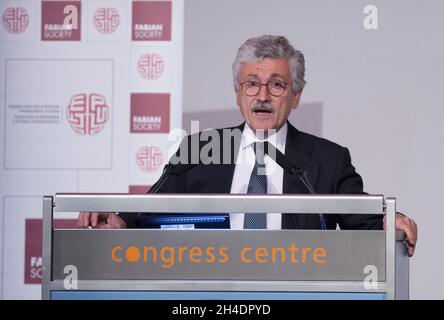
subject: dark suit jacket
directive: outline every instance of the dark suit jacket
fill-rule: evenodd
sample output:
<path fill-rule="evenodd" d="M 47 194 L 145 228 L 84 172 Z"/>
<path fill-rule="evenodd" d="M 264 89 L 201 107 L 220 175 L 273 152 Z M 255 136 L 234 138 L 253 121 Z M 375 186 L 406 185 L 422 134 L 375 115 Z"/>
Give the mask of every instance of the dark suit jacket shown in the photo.
<path fill-rule="evenodd" d="M 199 164 L 180 175 L 170 175 L 162 184 L 158 193 L 230 193 L 231 186 L 242 132 L 244 124 L 236 127 L 206 131 L 184 138 L 175 156 L 170 160 L 170 164 L 187 161 L 200 160 Z M 299 131 L 288 122 L 288 129 L 285 154 L 294 165 L 305 170 L 313 187 L 318 194 L 363 194 L 363 181 L 352 164 L 348 149 L 327 140 Z M 337 224 L 343 229 L 382 229 L 382 217 L 375 215 L 324 215 L 328 229 L 335 229 Z M 318 215 L 296 214 L 284 213 L 282 217 L 282 229 L 320 229 L 320 220 Z M 305 194 L 310 193 L 297 176 L 284 171 L 283 182 L 283 194 Z M 197 159 L 197 154 L 200 150 L 214 159 L 219 159 L 219 164 L 204 164 L 202 159 Z M 219 148 L 208 149 L 208 142 L 216 142 Z M 227 132 L 234 132 L 232 136 L 227 139 Z M 231 155 L 227 156 L 227 150 L 231 151 Z M 207 145 L 207 150 L 203 149 Z"/>

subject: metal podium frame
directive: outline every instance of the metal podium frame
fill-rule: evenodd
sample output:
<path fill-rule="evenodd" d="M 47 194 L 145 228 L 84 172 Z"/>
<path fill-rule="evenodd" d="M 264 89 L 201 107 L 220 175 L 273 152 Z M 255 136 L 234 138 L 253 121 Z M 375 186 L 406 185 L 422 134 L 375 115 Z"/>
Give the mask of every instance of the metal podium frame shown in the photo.
<path fill-rule="evenodd" d="M 44 196 L 43 201 L 43 254 L 42 299 L 51 299 L 51 291 L 64 290 L 63 281 L 52 279 L 53 249 L 53 212 L 77 212 L 81 211 L 102 212 L 145 212 L 168 213 L 172 212 L 189 213 L 203 212 L 208 213 L 233 212 L 295 212 L 309 214 L 376 214 L 385 215 L 386 222 L 385 243 L 385 280 L 377 283 L 378 292 L 385 293 L 385 299 L 408 298 L 408 293 L 401 295 L 397 293 L 396 264 L 395 246 L 396 242 L 395 220 L 396 206 L 396 199 L 379 195 L 244 195 L 222 194 L 145 194 L 141 195 L 119 194 L 103 194 L 59 193 L 54 196 Z M 137 291 L 154 290 L 199 291 L 268 291 L 305 292 L 369 292 L 360 281 L 249 281 L 227 280 L 214 281 L 198 280 L 159 280 L 133 281 L 132 280 L 78 280 L 78 290 L 126 290 Z M 408 277 L 408 267 L 404 275 Z"/>

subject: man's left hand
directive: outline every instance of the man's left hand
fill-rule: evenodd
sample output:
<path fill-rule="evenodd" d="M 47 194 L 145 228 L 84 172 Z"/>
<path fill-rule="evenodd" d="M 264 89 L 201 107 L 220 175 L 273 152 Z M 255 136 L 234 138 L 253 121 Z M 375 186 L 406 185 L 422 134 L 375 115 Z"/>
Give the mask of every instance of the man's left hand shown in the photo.
<path fill-rule="evenodd" d="M 398 213 L 396 213 L 396 221 L 395 226 L 396 224 L 396 230 L 402 231 L 405 232 L 407 238 L 408 250 L 408 257 L 412 257 L 414 253 L 417 241 L 417 237 L 418 229 L 417 225 L 414 220 L 402 214 Z M 384 229 L 386 229 L 386 222 L 384 218 Z"/>

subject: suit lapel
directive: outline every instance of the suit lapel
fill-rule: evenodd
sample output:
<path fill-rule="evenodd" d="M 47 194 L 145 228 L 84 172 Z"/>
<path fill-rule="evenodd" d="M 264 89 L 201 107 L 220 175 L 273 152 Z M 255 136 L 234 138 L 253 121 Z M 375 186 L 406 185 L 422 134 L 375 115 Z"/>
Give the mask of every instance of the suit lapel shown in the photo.
<path fill-rule="evenodd" d="M 306 172 L 311 185 L 316 190 L 316 186 L 318 178 L 319 168 L 319 162 L 310 158 L 312 151 L 312 146 L 304 141 L 303 137 L 297 129 L 288 122 L 288 129 L 286 142 L 285 153 L 289 160 L 295 167 L 300 168 Z M 284 171 L 283 186 L 283 194 L 308 194 L 310 193 L 298 176 Z M 282 228 L 296 228 L 303 229 L 307 215 L 305 214 L 297 214 L 295 215 L 283 214 L 282 223 Z"/>
<path fill-rule="evenodd" d="M 219 129 L 220 143 L 220 165 L 212 166 L 213 170 L 211 174 L 209 174 L 207 178 L 209 182 L 214 188 L 214 193 L 230 193 L 231 189 L 232 182 L 234 174 L 236 162 L 239 150 L 242 136 L 242 132 L 244 128 L 245 122 L 240 125 L 236 127 L 221 129 Z M 230 131 L 235 134 L 230 136 L 231 142 L 224 141 L 226 138 L 223 132 L 224 129 Z M 228 145 L 231 148 L 230 153 L 230 159 L 224 159 L 223 156 L 225 149 Z M 215 183 L 213 182 L 218 181 Z"/>

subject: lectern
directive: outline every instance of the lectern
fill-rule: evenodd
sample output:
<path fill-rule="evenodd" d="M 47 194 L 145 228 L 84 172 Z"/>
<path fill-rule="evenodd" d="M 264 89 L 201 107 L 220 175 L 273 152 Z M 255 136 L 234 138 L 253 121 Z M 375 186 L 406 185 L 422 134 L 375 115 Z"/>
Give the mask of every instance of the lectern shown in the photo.
<path fill-rule="evenodd" d="M 43 272 L 42 299 L 230 299 L 265 300 L 280 299 L 408 299 L 409 269 L 405 237 L 395 231 L 396 199 L 377 195 L 244 195 L 222 194 L 153 194 L 139 195 L 117 194 L 57 194 L 43 198 Z M 285 230 L 125 229 L 114 230 L 92 229 L 53 229 L 53 216 L 55 212 L 80 212 L 78 211 L 187 214 L 196 213 L 276 212 L 316 214 L 380 214 L 386 217 L 387 230 Z"/>

